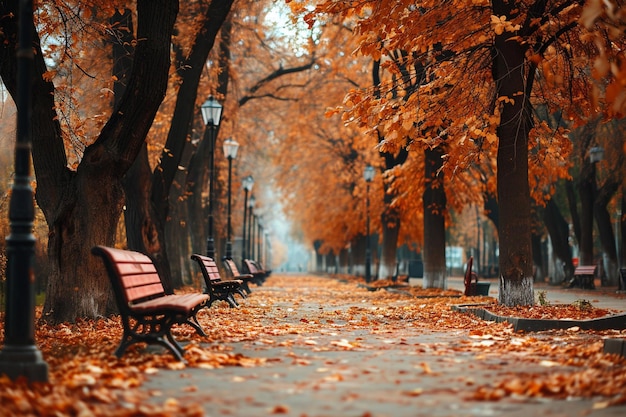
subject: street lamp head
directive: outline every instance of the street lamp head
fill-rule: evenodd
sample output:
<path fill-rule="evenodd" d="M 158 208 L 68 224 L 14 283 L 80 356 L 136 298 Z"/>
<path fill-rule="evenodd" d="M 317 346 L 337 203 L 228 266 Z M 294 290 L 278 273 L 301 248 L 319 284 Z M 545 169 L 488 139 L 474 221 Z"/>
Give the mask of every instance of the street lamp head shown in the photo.
<path fill-rule="evenodd" d="M 254 196 L 255 195 L 252 195 L 249 200 L 248 202 L 248 206 L 249 208 L 253 208 L 255 204 L 256 200 Z"/>
<path fill-rule="evenodd" d="M 364 178 L 366 182 L 370 182 L 373 180 L 375 172 L 374 168 L 370 165 L 369 165 L 365 168 L 364 173 Z"/>
<path fill-rule="evenodd" d="M 243 187 L 246 191 L 250 192 L 254 184 L 254 180 L 252 176 L 250 175 L 248 175 L 248 176 L 244 178 L 242 182 L 243 183 Z"/>
<path fill-rule="evenodd" d="M 221 115 L 223 107 L 211 94 L 207 99 L 201 106 L 201 111 L 204 123 L 208 126 L 209 125 L 215 127 L 219 126 L 221 119 Z"/>
<path fill-rule="evenodd" d="M 231 138 L 229 138 L 224 141 L 223 145 L 223 149 L 225 156 L 229 159 L 235 159 L 237 155 L 237 152 L 239 147 L 239 143 L 235 141 Z"/>

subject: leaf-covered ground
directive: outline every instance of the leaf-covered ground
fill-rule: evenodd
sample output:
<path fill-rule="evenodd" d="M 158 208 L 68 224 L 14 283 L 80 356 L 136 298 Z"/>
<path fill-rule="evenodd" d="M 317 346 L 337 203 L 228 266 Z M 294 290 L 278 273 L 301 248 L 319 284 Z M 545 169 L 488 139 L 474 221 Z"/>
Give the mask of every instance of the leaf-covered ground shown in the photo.
<path fill-rule="evenodd" d="M 626 337 L 624 332 L 614 331 L 594 332 L 575 329 L 533 333 L 515 333 L 509 324 L 485 322 L 471 315 L 452 311 L 452 304 L 494 301 L 487 297 L 466 297 L 454 292 L 439 294 L 433 291 L 371 291 L 357 279 L 342 277 L 335 279 L 313 276 L 272 276 L 264 286 L 252 288 L 254 292 L 236 310 L 219 303 L 200 312 L 198 318 L 209 337 L 200 337 L 188 326 L 175 327 L 175 338 L 185 344 L 187 364 L 176 362 L 170 354 L 159 349 L 135 344 L 121 360 L 113 356 L 122 332 L 118 317 L 56 326 L 38 325 L 37 343 L 50 367 L 50 382 L 34 384 L 0 378 L 0 416 L 199 416 L 205 414 L 202 402 L 184 401 L 169 396 L 148 400 L 154 393 L 142 388 L 146 380 L 169 369 L 180 371 L 202 369 L 208 372 L 224 367 L 235 366 L 241 369 L 265 368 L 283 359 L 272 355 L 237 353 L 235 347 L 243 344 L 265 348 L 295 348 L 316 351 L 324 350 L 372 352 L 380 353 L 386 344 L 402 344 L 409 354 L 423 353 L 451 359 L 473 354 L 485 362 L 512 363 L 506 377 L 495 376 L 487 382 L 463 382 L 458 400 L 493 401 L 508 398 L 595 398 L 595 409 L 626 403 L 626 360 L 603 353 L 603 338 Z M 537 306 L 532 313 L 551 318 L 579 318 L 607 314 L 590 306 L 545 307 Z M 433 340 L 412 341 L 416 336 L 436 333 L 456 335 L 454 342 L 443 344 Z M 306 366 L 310 359 L 294 354 L 290 366 Z M 428 375 L 437 373 L 428 363 L 422 361 L 419 372 Z M 405 398 L 428 394 L 420 390 L 404 393 Z M 286 410 L 277 405 L 273 414 L 285 414 Z M 330 372 L 328 378 L 344 378 L 342 374 Z"/>

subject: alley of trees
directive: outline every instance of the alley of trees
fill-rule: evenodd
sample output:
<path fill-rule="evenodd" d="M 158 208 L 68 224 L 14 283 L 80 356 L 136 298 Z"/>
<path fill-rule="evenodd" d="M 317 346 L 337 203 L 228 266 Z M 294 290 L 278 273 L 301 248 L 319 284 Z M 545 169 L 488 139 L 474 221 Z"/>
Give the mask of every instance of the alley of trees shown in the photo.
<path fill-rule="evenodd" d="M 279 232 L 288 221 L 290 238 L 337 262 L 336 269 L 364 275 L 368 213 L 374 250 L 374 274 L 379 280 L 395 276 L 406 259 L 423 259 L 425 287 L 446 287 L 445 246 L 457 246 L 494 269 L 500 278 L 500 302 L 508 305 L 533 304 L 533 281 L 546 279 L 557 286 L 571 278 L 575 264 L 603 264 L 606 285 L 618 286 L 618 271 L 624 260 L 626 62 L 623 55 L 626 23 L 626 7 L 621 0 L 427 1 L 207 1 L 147 0 L 127 1 L 74 0 L 35 3 L 32 146 L 36 203 L 37 279 L 45 291 L 44 317 L 52 323 L 106 315 L 114 305 L 103 268 L 89 252 L 94 245 L 126 247 L 152 255 L 169 290 L 192 282 L 191 253 L 205 253 L 209 207 L 213 211 L 216 258 L 226 254 L 228 164 L 221 147 L 231 137 L 241 145 L 232 165 L 232 229 L 235 245 L 242 234 L 244 206 L 243 178 L 253 176 L 254 212 L 272 244 L 272 268 L 287 260 L 288 245 Z M 0 230 L 7 236 L 15 123 L 17 17 L 15 1 L 2 1 L 0 18 L 2 97 Z M 212 95 L 224 106 L 215 142 L 211 142 L 199 108 Z M 367 165 L 375 168 L 371 184 L 362 175 Z M 603 149 L 601 161 L 589 157 Z M 213 154 L 215 173 L 208 171 Z"/>

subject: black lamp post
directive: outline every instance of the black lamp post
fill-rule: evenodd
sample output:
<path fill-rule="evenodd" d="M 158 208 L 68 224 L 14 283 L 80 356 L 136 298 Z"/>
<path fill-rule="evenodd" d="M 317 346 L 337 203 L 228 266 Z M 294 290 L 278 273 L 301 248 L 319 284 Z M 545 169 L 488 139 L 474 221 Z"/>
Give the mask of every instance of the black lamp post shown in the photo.
<path fill-rule="evenodd" d="M 263 246 L 263 225 L 261 225 L 261 220 L 262 220 L 259 216 L 259 219 L 257 223 L 257 227 L 258 227 L 256 235 L 256 257 L 255 259 L 259 262 L 261 262 L 261 258 L 263 257 L 261 250 Z"/>
<path fill-rule="evenodd" d="M 227 232 L 226 253 L 224 258 L 228 259 L 232 259 L 231 225 L 231 193 L 232 171 L 232 162 L 236 157 L 239 146 L 239 144 L 235 141 L 229 138 L 224 141 L 223 147 L 224 153 L 228 160 L 228 185 L 227 194 L 228 198 L 227 213 Z"/>
<path fill-rule="evenodd" d="M 242 266 L 247 256 L 246 245 L 247 220 L 248 198 L 248 194 L 251 190 L 254 184 L 254 178 L 250 175 L 243 179 L 244 199 L 244 207 L 243 224 L 242 247 Z"/>
<path fill-rule="evenodd" d="M 10 235 L 6 239 L 7 266 L 6 271 L 7 284 L 5 319 L 4 346 L 0 352 L 0 374 L 4 374 L 13 379 L 24 377 L 30 381 L 48 381 L 48 367 L 35 343 L 35 332 L 34 328 L 35 314 L 34 276 L 33 265 L 35 238 L 33 234 L 34 211 L 33 196 L 30 184 L 31 130 L 31 82 L 33 59 L 31 30 L 33 24 L 32 9 L 32 0 L 23 0 L 19 2 L 18 25 L 17 76 L 17 133 L 15 151 L 15 173 L 9 208 Z"/>
<path fill-rule="evenodd" d="M 366 248 L 365 271 L 365 278 L 366 282 L 371 282 L 371 249 L 370 226 L 370 216 L 369 209 L 370 205 L 369 194 L 369 190 L 370 184 L 374 177 L 375 172 L 373 167 L 369 164 L 364 171 L 364 178 L 366 182 Z"/>
<path fill-rule="evenodd" d="M 247 244 L 247 254 L 253 259 L 252 253 L 252 249 L 253 235 L 252 236 L 253 211 L 255 204 L 256 200 L 253 194 L 248 201 L 248 230 L 247 237 L 248 235 Z"/>
<path fill-rule="evenodd" d="M 251 244 L 251 258 L 256 260 L 257 259 L 255 251 L 256 251 L 256 242 L 257 224 L 258 218 L 256 214 L 253 214 L 251 218 L 252 225 Z"/>
<path fill-rule="evenodd" d="M 215 249 L 213 233 L 213 217 L 215 173 L 214 164 L 215 144 L 222 113 L 222 106 L 211 94 L 206 101 L 202 104 L 201 109 L 203 120 L 205 124 L 205 136 L 204 140 L 209 140 L 210 145 L 209 160 L 209 207 L 208 220 L 207 247 L 206 252 L 209 257 L 215 259 Z"/>

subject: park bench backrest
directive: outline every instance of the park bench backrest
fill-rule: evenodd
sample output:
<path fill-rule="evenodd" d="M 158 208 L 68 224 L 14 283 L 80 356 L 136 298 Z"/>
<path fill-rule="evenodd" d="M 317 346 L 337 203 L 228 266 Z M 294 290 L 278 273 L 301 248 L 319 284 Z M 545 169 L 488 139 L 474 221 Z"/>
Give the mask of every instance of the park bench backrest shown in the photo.
<path fill-rule="evenodd" d="M 258 269 L 253 261 L 249 259 L 245 259 L 247 260 L 244 260 L 246 266 L 249 272 L 249 273 L 254 274 L 260 273 L 259 269 Z"/>
<path fill-rule="evenodd" d="M 130 306 L 135 303 L 158 297 L 163 296 L 165 293 L 162 283 L 155 267 L 151 259 L 146 255 L 136 252 L 123 250 L 101 246 L 97 246 L 92 249 L 92 254 L 102 257 L 118 301 L 118 306 Z"/>
<path fill-rule="evenodd" d="M 226 258 L 224 261 L 231 274 L 231 276 L 236 277 L 241 275 L 235 262 L 231 259 Z"/>
<path fill-rule="evenodd" d="M 596 266 L 594 265 L 590 265 L 588 266 L 580 266 L 576 267 L 575 272 L 575 274 L 588 275 L 595 275 Z"/>
<path fill-rule="evenodd" d="M 208 286 L 210 282 L 216 282 L 221 280 L 219 269 L 216 263 L 212 258 L 205 256 L 197 254 L 192 254 L 191 258 L 196 261 L 204 267 L 201 268 L 201 271 Z"/>

